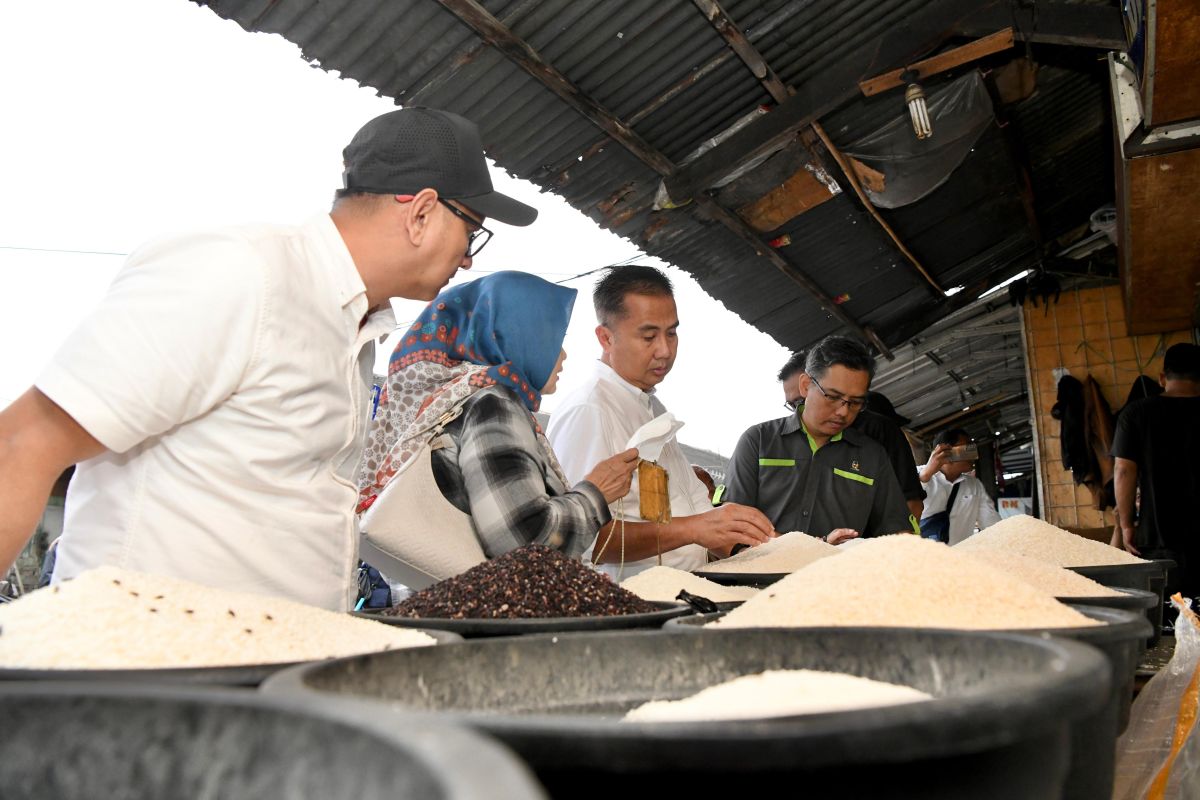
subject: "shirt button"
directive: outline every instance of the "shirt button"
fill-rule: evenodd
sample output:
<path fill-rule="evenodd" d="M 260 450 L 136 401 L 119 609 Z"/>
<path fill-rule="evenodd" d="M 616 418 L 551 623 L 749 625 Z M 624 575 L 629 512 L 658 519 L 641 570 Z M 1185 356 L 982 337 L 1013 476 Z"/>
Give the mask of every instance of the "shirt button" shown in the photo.
<path fill-rule="evenodd" d="M 802 512 L 803 517 L 804 516 L 808 516 L 810 511 L 806 510 Z"/>

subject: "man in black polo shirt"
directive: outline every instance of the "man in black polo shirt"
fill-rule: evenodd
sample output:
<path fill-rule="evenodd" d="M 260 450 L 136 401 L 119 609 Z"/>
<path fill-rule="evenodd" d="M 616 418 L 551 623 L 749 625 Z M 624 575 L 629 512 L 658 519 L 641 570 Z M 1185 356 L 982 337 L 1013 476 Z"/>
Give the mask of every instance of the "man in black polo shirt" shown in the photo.
<path fill-rule="evenodd" d="M 1126 551 L 1149 558 L 1172 558 L 1179 566 L 1170 584 L 1187 597 L 1200 596 L 1200 530 L 1197 526 L 1197 500 L 1200 496 L 1200 347 L 1193 344 L 1175 344 L 1166 351 L 1160 382 L 1165 390 L 1161 395 L 1136 400 L 1120 411 L 1111 451 L 1115 459 L 1114 480 L 1119 524 Z M 1140 488 L 1140 502 L 1134 502 Z"/>
<path fill-rule="evenodd" d="M 779 531 L 803 531 L 834 544 L 854 537 L 914 532 L 914 523 L 908 512 L 900 486 L 882 446 L 850 427 L 865 404 L 875 362 L 864 345 L 852 339 L 831 335 L 810 349 L 799 383 L 800 394 L 807 399 L 792 416 L 756 424 L 742 435 L 728 464 L 725 500 L 759 508 Z"/>

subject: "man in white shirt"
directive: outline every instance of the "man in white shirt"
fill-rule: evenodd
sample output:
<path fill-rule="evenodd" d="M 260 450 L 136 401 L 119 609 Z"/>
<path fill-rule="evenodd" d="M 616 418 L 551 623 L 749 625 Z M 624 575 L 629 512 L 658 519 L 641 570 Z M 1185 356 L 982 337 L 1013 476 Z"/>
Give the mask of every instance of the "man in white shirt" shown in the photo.
<path fill-rule="evenodd" d="M 185 235 L 146 244 L 131 255 L 100 304 L 27 392 L 0 414 L 0 565 L 6 570 L 34 529 L 55 479 L 70 465 L 78 464 L 67 495 L 63 538 L 58 548 L 55 582 L 101 564 L 170 575 L 225 588 L 286 597 L 332 609 L 345 609 L 354 593 L 358 538 L 355 519 L 356 473 L 369 417 L 375 339 L 396 327 L 388 298 L 433 299 L 459 268 L 467 269 L 489 235 L 485 217 L 523 226 L 534 221 L 536 210 L 493 191 L 477 127 L 463 117 L 431 109 L 411 108 L 387 113 L 365 124 L 344 151 L 344 188 L 337 193 L 332 210 L 298 226 L 255 225 Z"/>
<path fill-rule="evenodd" d="M 920 524 L 922 536 L 954 545 L 971 536 L 977 527 L 981 530 L 999 521 L 1000 517 L 980 480 L 971 474 L 975 466 L 975 457 L 963 450 L 972 444 L 969 435 L 963 429 L 951 428 L 936 436 L 934 449 L 927 464 L 918 467 L 918 475 L 927 494 Z"/>
<path fill-rule="evenodd" d="M 603 352 L 588 381 L 568 395 L 553 413 L 546 433 L 570 482 L 578 482 L 599 461 L 622 451 L 632 434 L 644 424 L 667 411 L 654 392 L 673 366 L 677 351 L 678 317 L 670 279 L 654 268 L 634 265 L 612 268 L 596 286 L 593 297 L 599 324 L 595 331 Z M 628 577 L 655 565 L 661 552 L 663 565 L 690 571 L 708 562 L 708 551 L 719 557 L 728 556 L 735 544 L 756 545 L 775 535 L 770 521 L 756 509 L 732 503 L 713 509 L 706 488 L 696 476 L 677 441 L 672 439 L 656 462 L 667 471 L 671 521 L 666 523 L 644 522 L 639 515 L 640 487 L 636 478 L 628 495 L 610 507 L 614 520 L 602 529 L 587 555 L 607 573 Z"/>

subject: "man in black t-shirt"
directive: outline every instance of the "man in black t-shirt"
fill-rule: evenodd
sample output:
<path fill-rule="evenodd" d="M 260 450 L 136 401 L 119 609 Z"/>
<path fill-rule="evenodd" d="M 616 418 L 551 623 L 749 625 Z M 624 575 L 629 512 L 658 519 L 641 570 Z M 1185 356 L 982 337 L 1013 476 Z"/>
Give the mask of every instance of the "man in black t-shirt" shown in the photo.
<path fill-rule="evenodd" d="M 1166 390 L 1160 395 L 1139 400 L 1123 408 L 1118 419 L 1111 453 L 1115 459 L 1114 480 L 1119 524 L 1125 549 L 1138 556 L 1173 558 L 1178 564 L 1179 570 L 1172 583 L 1186 596 L 1200 596 L 1200 516 L 1196 499 L 1200 498 L 1200 347 L 1193 344 L 1176 344 L 1167 350 L 1160 382 Z M 1135 503 L 1139 489 L 1141 499 Z"/>

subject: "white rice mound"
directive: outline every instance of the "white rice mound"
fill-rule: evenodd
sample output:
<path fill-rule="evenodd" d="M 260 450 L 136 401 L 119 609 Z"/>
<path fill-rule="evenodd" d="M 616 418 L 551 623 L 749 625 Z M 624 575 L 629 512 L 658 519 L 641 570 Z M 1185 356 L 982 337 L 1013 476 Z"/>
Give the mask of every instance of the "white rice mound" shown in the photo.
<path fill-rule="evenodd" d="M 873 538 L 835 558 L 825 558 L 789 575 L 706 627 L 728 628 L 759 627 L 881 626 L 981 630 L 1005 630 L 1078 627 L 1101 625 L 1022 580 L 945 545 L 909 533 Z"/>
<path fill-rule="evenodd" d="M 748 587 L 726 587 L 685 571 L 665 566 L 654 566 L 621 582 L 621 587 L 648 601 L 670 602 L 675 601 L 681 589 L 716 602 L 730 602 L 743 601 L 755 595 L 759 590 Z"/>
<path fill-rule="evenodd" d="M 1123 593 L 1065 568 L 1016 553 L 988 548 L 976 548 L 963 554 L 983 561 L 1058 598 L 1090 598 L 1123 596 Z"/>
<path fill-rule="evenodd" d="M 745 549 L 733 556 L 706 565 L 696 571 L 773 574 L 795 572 L 822 558 L 839 554 L 838 548 L 806 533 L 796 531 L 783 534 L 765 543 Z"/>
<path fill-rule="evenodd" d="M 135 572 L 106 566 L 86 571 L 72 580 L 37 590 L 0 607 L 0 667 L 24 669 L 147 669 L 236 666 L 306 661 L 433 644 L 437 641 L 420 631 L 405 629 L 276 598 L 217 589 L 174 578 Z"/>
<path fill-rule="evenodd" d="M 1107 544 L 1087 539 L 1028 515 L 1017 515 L 1005 519 L 969 537 L 955 546 L 964 550 L 991 549 L 1012 552 L 1063 567 L 1105 566 L 1144 563 L 1148 562 L 1122 550 Z"/>
<path fill-rule="evenodd" d="M 931 695 L 913 688 L 845 674 L 812 670 L 771 670 L 759 674 L 744 676 L 709 687 L 692 696 L 677 701 L 651 701 L 634 708 L 623 717 L 623 722 L 683 722 L 767 718 L 881 707 L 930 700 Z"/>

